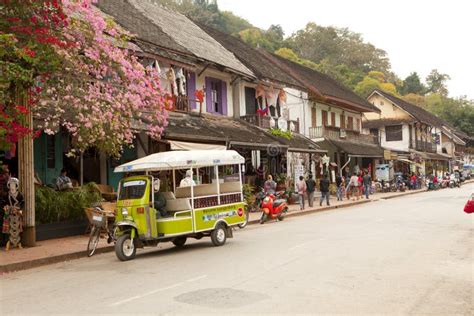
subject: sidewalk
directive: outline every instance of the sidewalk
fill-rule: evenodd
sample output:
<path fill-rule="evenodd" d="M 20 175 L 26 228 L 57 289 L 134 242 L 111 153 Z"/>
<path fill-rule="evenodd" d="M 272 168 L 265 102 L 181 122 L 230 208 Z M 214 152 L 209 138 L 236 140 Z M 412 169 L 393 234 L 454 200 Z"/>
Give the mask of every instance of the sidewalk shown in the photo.
<path fill-rule="evenodd" d="M 84 236 L 79 236 L 42 241 L 38 242 L 36 247 L 20 249 L 11 249 L 8 253 L 3 249 L 0 250 L 0 274 L 27 269 L 49 264 L 85 257 L 88 255 L 86 253 L 88 238 L 85 234 Z M 345 199 L 342 201 L 336 201 L 335 197 L 331 197 L 330 202 L 330 206 L 319 206 L 319 199 L 315 199 L 315 207 L 306 209 L 302 211 L 299 210 L 299 205 L 295 204 L 289 206 L 289 211 L 285 217 L 299 216 L 339 208 L 347 207 L 379 200 L 392 198 L 425 192 L 425 189 L 411 191 L 388 193 L 378 193 L 370 196 L 368 200 L 364 197 L 357 201 L 352 201 Z M 113 251 L 113 245 L 108 245 L 105 238 L 101 238 L 96 253 L 100 253 Z M 249 224 L 258 224 L 262 213 L 260 212 L 250 214 Z M 465 184 L 474 182 L 474 180 L 465 181 Z"/>
<path fill-rule="evenodd" d="M 338 208 L 342 208 L 365 203 L 376 201 L 383 199 L 388 199 L 424 192 L 426 192 L 426 189 L 421 189 L 417 190 L 408 190 L 404 192 L 399 192 L 377 193 L 369 196 L 370 198 L 366 200 L 365 196 L 358 200 L 353 201 L 345 198 L 343 201 L 337 201 L 336 197 L 332 196 L 330 198 L 330 204 L 331 205 L 327 206 L 325 200 L 322 206 L 319 206 L 319 195 L 316 197 L 312 208 L 308 208 L 308 202 L 309 201 L 305 200 L 305 208 L 302 212 L 299 208 L 299 204 L 293 204 L 289 205 L 289 210 L 285 217 L 299 216 L 317 212 L 326 211 Z M 262 213 L 260 212 L 250 213 L 249 224 L 258 224 Z"/>

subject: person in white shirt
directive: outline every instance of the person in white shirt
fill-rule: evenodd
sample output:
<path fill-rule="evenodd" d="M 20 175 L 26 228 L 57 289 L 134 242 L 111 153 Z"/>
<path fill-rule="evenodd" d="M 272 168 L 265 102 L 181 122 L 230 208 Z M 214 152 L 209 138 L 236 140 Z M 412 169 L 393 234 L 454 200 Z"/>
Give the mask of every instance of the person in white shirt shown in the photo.
<path fill-rule="evenodd" d="M 194 186 L 196 185 L 195 181 L 192 178 L 193 174 L 192 170 L 188 170 L 187 169 L 185 178 L 182 179 L 179 186 L 181 187 Z"/>

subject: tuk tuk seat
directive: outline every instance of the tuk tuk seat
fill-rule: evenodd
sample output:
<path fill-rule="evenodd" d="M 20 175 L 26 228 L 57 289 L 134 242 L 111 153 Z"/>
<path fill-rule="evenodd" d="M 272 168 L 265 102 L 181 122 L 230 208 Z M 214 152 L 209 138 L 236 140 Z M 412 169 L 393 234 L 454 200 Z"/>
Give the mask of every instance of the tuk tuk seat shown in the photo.
<path fill-rule="evenodd" d="M 220 184 L 220 193 L 231 193 L 240 192 L 241 190 L 240 186 L 240 182 L 234 181 L 230 182 L 225 182 Z"/>
<path fill-rule="evenodd" d="M 217 195 L 217 184 L 201 184 L 203 185 L 198 185 L 194 186 L 194 195 L 195 197 L 202 196 L 206 196 Z M 189 186 L 185 187 L 180 187 L 176 188 L 176 190 L 175 194 L 176 198 L 190 198 L 191 196 L 191 188 L 192 187 Z"/>
<path fill-rule="evenodd" d="M 167 200 L 167 203 L 165 208 L 168 213 L 173 214 L 176 212 L 183 211 L 191 210 L 191 206 L 188 198 L 179 198 L 177 199 L 171 200 Z"/>

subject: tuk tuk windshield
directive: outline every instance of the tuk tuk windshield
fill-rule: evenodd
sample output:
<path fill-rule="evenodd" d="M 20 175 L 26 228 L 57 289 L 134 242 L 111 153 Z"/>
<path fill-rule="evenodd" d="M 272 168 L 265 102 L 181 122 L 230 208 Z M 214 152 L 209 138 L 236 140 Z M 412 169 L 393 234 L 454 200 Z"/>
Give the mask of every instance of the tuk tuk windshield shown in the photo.
<path fill-rule="evenodd" d="M 119 199 L 121 200 L 134 199 L 140 199 L 144 196 L 146 188 L 146 183 L 148 183 L 144 180 L 134 180 L 126 181 L 127 180 L 123 181 L 120 190 Z"/>

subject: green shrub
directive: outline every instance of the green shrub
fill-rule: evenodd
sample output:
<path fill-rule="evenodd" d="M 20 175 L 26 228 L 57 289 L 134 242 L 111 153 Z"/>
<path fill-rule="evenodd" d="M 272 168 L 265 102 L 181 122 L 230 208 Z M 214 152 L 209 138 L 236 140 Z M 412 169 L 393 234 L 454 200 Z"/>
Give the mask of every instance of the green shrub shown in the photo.
<path fill-rule="evenodd" d="M 97 191 L 94 183 L 89 183 L 76 190 L 64 191 L 57 191 L 48 187 L 41 187 L 36 189 L 35 196 L 35 201 L 36 223 L 41 224 L 52 223 L 85 219 L 84 208 L 89 207 L 102 200 L 100 193 Z"/>
<path fill-rule="evenodd" d="M 269 130 L 270 134 L 271 134 L 274 136 L 286 138 L 286 139 L 291 140 L 293 136 L 291 131 L 290 130 L 284 131 L 280 129 L 276 128 L 270 128 Z"/>

